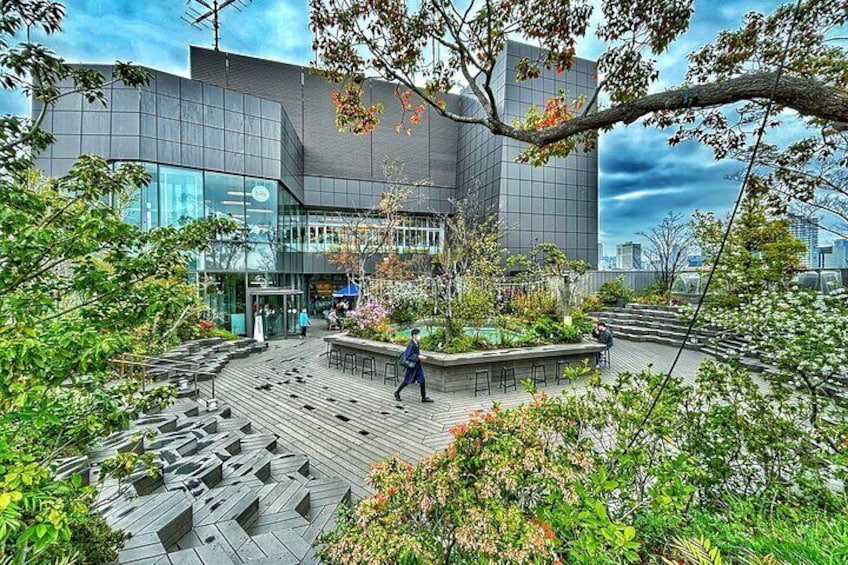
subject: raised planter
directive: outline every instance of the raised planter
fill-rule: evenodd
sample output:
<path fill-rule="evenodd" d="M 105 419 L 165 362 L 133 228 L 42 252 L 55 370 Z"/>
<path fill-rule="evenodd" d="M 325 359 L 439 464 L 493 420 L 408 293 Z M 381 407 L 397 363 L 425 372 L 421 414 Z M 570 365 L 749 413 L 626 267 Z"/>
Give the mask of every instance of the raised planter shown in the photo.
<path fill-rule="evenodd" d="M 492 390 L 497 392 L 502 368 L 514 368 L 516 379 L 520 381 L 530 377 L 533 364 L 544 365 L 548 384 L 556 383 L 556 361 L 564 360 L 571 364 L 579 364 L 585 359 L 593 360 L 595 353 L 605 349 L 601 344 L 586 341 L 576 344 L 562 344 L 450 354 L 421 351 L 426 358 L 423 363 L 428 389 L 443 392 L 474 391 L 475 370 L 489 369 Z M 341 352 L 342 357 L 346 353 L 356 353 L 359 377 L 363 357 L 374 357 L 378 380 L 383 380 L 386 362 L 394 365 L 404 347 L 398 345 L 353 337 L 346 334 L 326 336 L 323 340 Z M 403 372 L 399 368 L 399 374 L 402 380 Z"/>

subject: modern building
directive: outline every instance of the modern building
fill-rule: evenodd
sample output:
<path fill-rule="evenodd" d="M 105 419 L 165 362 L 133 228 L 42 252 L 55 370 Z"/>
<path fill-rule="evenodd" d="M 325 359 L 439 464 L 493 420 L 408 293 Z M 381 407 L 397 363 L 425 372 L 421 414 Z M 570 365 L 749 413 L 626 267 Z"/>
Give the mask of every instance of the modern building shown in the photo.
<path fill-rule="evenodd" d="M 809 269 L 815 269 L 819 267 L 818 248 L 818 225 L 820 218 L 816 217 L 803 217 L 795 215 L 790 215 L 790 231 L 792 236 L 805 244 L 806 250 L 801 257 L 801 263 Z"/>
<path fill-rule="evenodd" d="M 832 248 L 832 265 L 827 268 L 848 269 L 848 239 L 837 239 L 833 241 Z"/>
<path fill-rule="evenodd" d="M 362 136 L 339 132 L 331 96 L 335 86 L 301 66 L 201 48 L 190 48 L 190 79 L 153 70 L 151 85 L 132 89 L 116 83 L 105 90 L 108 106 L 86 103 L 81 96 L 64 96 L 47 115 L 43 126 L 55 135 L 55 142 L 36 162 L 49 175 L 63 176 L 81 153 L 96 153 L 115 163 L 144 162 L 153 179 L 127 208 L 126 219 L 144 228 L 175 224 L 211 215 L 232 216 L 241 226 L 241 234 L 235 240 L 215 242 L 213 251 L 200 255 L 191 269 L 222 324 L 238 333 L 250 333 L 252 313 L 267 306 L 277 317 L 272 331 L 282 335 L 295 327 L 290 312 L 306 304 L 319 312 L 332 291 L 347 281 L 327 259 L 327 253 L 339 249 L 340 235 L 355 217 L 374 209 L 387 186 L 382 164 L 389 158 L 401 161 L 410 180 L 413 193 L 404 206 L 405 219 L 394 243 L 401 254 L 437 254 L 444 236 L 442 219 L 453 210 L 453 202 L 462 196 L 482 200 L 509 228 L 505 243 L 511 252 L 526 252 L 537 241 L 553 241 L 570 256 L 598 265 L 597 151 L 581 152 L 536 168 L 514 162 L 523 145 L 513 140 L 495 136 L 481 126 L 450 122 L 428 107 L 410 136 L 392 127 L 403 118 L 394 83 L 366 79 L 362 84 L 364 101 L 384 104 L 382 123 L 373 134 Z M 512 71 L 521 57 L 539 57 L 539 49 L 509 41 L 497 64 L 492 87 L 505 122 L 524 115 L 532 103 L 541 106 L 562 88 L 570 97 L 590 96 L 596 85 L 596 63 L 578 58 L 569 73 L 543 72 L 539 79 L 518 84 Z M 477 101 L 463 92 L 443 96 L 448 109 L 458 112 L 480 112 Z M 110 75 L 110 66 L 85 65 Z"/>
<path fill-rule="evenodd" d="M 630 241 L 622 244 L 618 244 L 616 250 L 616 268 L 620 270 L 642 270 L 642 257 L 641 244 Z"/>

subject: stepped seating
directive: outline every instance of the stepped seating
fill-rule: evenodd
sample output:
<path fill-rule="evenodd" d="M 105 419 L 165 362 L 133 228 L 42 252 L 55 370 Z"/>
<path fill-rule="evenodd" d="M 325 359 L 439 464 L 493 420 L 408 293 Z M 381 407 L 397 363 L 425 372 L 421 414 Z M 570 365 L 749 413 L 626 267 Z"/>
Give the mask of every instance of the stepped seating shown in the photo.
<path fill-rule="evenodd" d="M 629 304 L 623 308 L 614 308 L 588 314 L 608 323 L 615 337 L 632 341 L 660 343 L 678 348 L 686 335 L 689 319 L 682 316 L 677 307 L 657 305 Z M 701 351 L 720 360 L 735 360 L 750 371 L 757 372 L 766 372 L 774 370 L 766 359 L 753 350 L 748 342 L 738 337 L 722 332 L 717 328 L 708 326 L 696 326 L 692 331 L 684 347 Z"/>
<path fill-rule="evenodd" d="M 341 479 L 312 477 L 307 456 L 284 449 L 274 434 L 254 433 L 250 420 L 234 416 L 225 404 L 207 410 L 205 402 L 196 400 L 193 379 L 189 388 L 181 390 L 177 401 L 156 414 L 142 415 L 125 430 L 106 438 L 86 455 L 61 461 L 54 471 L 56 479 L 67 479 L 77 473 L 87 485 L 104 459 L 121 452 L 150 453 L 161 473 L 151 476 L 145 469 L 119 483 L 107 478 L 99 494 L 102 513 L 110 527 L 123 530 L 131 536 L 119 554 L 118 563 L 200 564 L 239 563 L 318 563 L 312 544 L 325 528 L 332 527 L 338 506 L 350 503 L 350 486 Z M 154 359 L 144 358 L 142 369 L 149 380 L 175 384 L 190 375 L 212 378 L 228 360 L 266 349 L 267 343 L 258 344 L 252 340 L 224 342 L 217 338 L 191 341 Z"/>
<path fill-rule="evenodd" d="M 115 499 L 104 508 L 103 515 L 109 525 L 133 535 L 119 554 L 119 563 L 277 563 L 318 563 L 313 544 L 319 535 L 334 524 L 338 506 L 350 503 L 350 487 L 344 480 L 329 478 L 316 478 L 310 475 L 308 457 L 284 449 L 274 434 L 253 433 L 249 421 L 233 416 L 225 405 L 207 413 L 203 403 L 181 400 L 158 415 L 144 416 L 134 423 L 132 433 L 148 432 L 157 434 L 143 443 L 144 449 L 154 453 L 162 468 L 162 476 L 121 491 L 104 488 L 104 495 Z M 113 453 L 127 446 L 125 433 L 108 439 L 94 453 Z M 84 468 L 83 462 L 78 458 L 59 469 L 63 473 Z"/>
<path fill-rule="evenodd" d="M 653 342 L 678 347 L 686 336 L 689 323 L 689 319 L 682 316 L 677 307 L 657 305 L 629 304 L 623 308 L 612 308 L 599 312 L 593 312 L 588 315 L 604 321 L 611 327 L 614 337 L 640 342 Z M 695 326 L 684 346 L 689 349 L 700 350 L 718 357 L 725 355 L 735 356 L 740 353 L 741 346 L 736 347 L 732 341 L 728 341 L 718 329 L 713 327 Z"/>

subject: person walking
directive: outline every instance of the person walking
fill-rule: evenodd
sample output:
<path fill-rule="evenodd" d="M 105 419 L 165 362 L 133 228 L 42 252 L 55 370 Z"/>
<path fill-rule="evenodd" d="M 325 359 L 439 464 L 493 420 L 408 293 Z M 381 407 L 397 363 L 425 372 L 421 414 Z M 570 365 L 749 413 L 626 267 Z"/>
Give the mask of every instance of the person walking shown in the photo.
<path fill-rule="evenodd" d="M 408 364 L 405 368 L 405 375 L 404 380 L 395 391 L 394 396 L 396 401 L 401 401 L 400 392 L 409 384 L 416 382 L 420 384 L 421 398 L 421 402 L 426 403 L 434 402 L 426 394 L 425 378 L 421 361 L 426 358 L 420 354 L 420 348 L 419 344 L 420 334 L 420 330 L 416 328 L 411 331 L 411 339 L 405 350 L 403 357 Z"/>
<path fill-rule="evenodd" d="M 306 308 L 303 308 L 300 313 L 298 319 L 298 323 L 301 329 L 301 339 L 305 339 L 307 334 L 307 328 L 311 323 Z"/>

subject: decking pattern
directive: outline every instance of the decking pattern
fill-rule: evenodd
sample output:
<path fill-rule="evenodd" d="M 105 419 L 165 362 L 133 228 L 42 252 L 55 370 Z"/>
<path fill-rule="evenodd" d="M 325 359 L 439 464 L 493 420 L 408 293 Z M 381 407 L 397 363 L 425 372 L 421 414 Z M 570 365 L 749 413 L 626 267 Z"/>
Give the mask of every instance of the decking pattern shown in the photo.
<path fill-rule="evenodd" d="M 408 461 L 414 463 L 445 447 L 450 440 L 450 428 L 467 420 L 475 410 L 487 410 L 497 401 L 504 409 L 526 402 L 530 396 L 521 390 L 504 394 L 493 382 L 490 394 L 427 392 L 436 401 L 432 404 L 421 404 L 417 385 L 408 386 L 402 393 L 403 401 L 398 404 L 393 398 L 394 383 L 383 384 L 383 366 L 374 379 L 328 367 L 325 342 L 320 338 L 326 333 L 316 329 L 307 340 L 294 339 L 272 342 L 267 352 L 231 362 L 216 379 L 216 396 L 253 423 L 254 427 L 277 435 L 285 450 L 304 454 L 309 458 L 311 471 L 317 476 L 341 477 L 348 481 L 356 499 L 371 493 L 365 479 L 372 463 L 396 454 Z M 654 371 L 667 371 L 676 352 L 675 348 L 665 345 L 618 340 L 612 351 L 612 368 L 602 370 L 606 377 L 625 371 L 641 371 L 651 365 Z M 697 351 L 684 350 L 675 372 L 677 376 L 692 380 L 701 361 L 709 356 Z M 549 376 L 547 392 L 557 392 L 568 387 L 583 388 L 583 383 L 557 386 Z M 519 381 L 529 376 L 518 374 Z"/>

